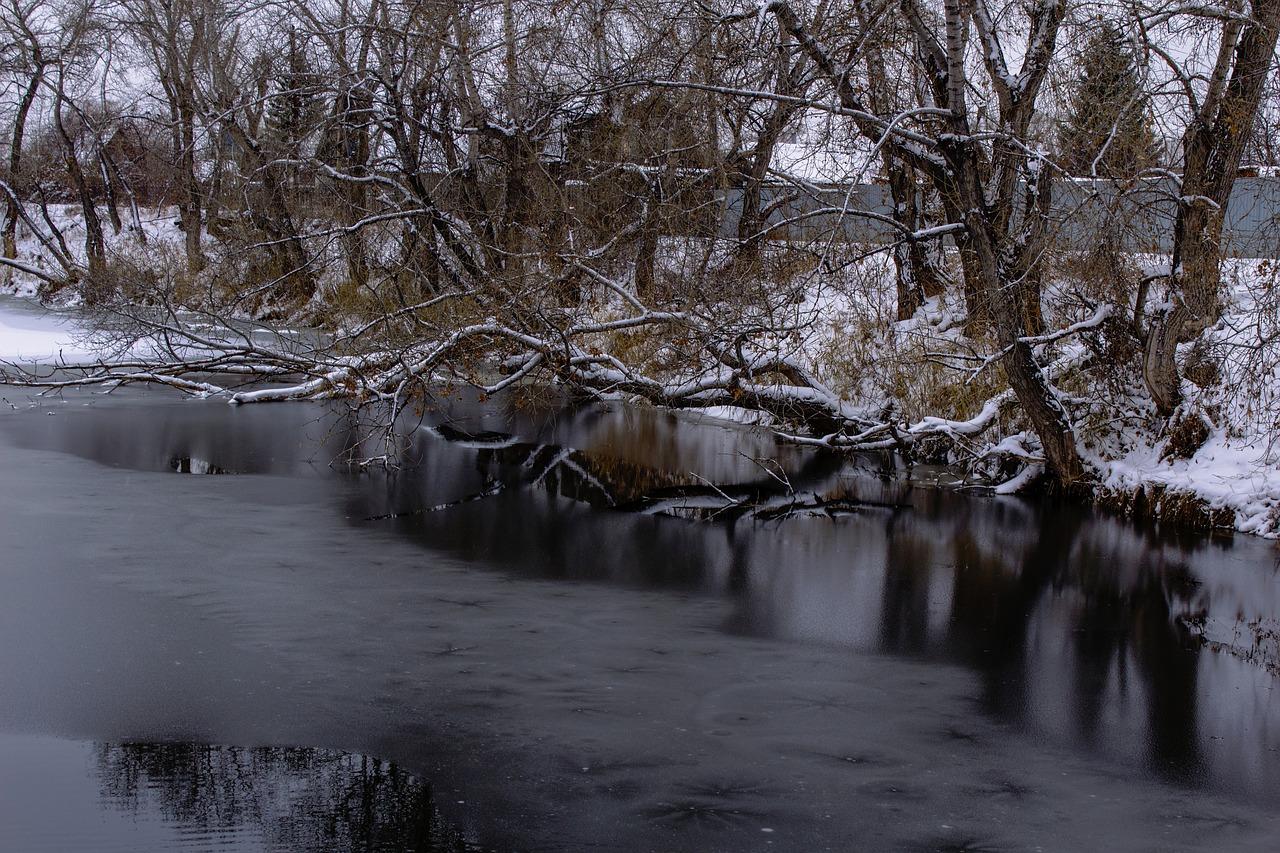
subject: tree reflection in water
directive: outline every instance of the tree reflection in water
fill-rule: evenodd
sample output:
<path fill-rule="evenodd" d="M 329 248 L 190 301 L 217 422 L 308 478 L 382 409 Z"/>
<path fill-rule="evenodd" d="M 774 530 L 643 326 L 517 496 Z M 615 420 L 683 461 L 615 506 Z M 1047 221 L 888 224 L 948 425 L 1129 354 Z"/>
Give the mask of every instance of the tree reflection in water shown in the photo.
<path fill-rule="evenodd" d="M 1273 699 L 1280 619 L 1280 570 L 1273 547 L 1255 541 L 1174 534 L 1167 528 L 1138 526 L 1047 500 L 1015 498 L 973 499 L 897 471 L 891 457 L 848 458 L 777 445 L 767 433 L 705 428 L 665 413 L 605 405 L 560 410 L 459 400 L 434 408 L 421 429 L 413 429 L 401 469 L 348 469 L 340 510 L 351 525 L 407 538 L 432 555 L 455 555 L 469 567 L 506 571 L 521 579 L 585 582 L 720 598 L 726 601 L 725 633 L 958 667 L 974 677 L 973 710 L 1012 729 L 1192 788 L 1228 789 L 1272 800 L 1280 796 L 1280 707 Z M 212 405 L 90 410 L 77 417 L 12 419 L 7 426 L 34 447 L 62 447 L 104 463 L 172 471 L 172 459 L 198 459 L 228 471 L 328 477 L 329 468 L 303 465 L 283 437 L 308 432 L 291 418 L 317 418 L 316 411 L 250 409 L 252 419 L 277 410 L 286 421 L 239 422 L 225 407 Z M 354 446 L 362 433 L 330 418 L 315 427 L 335 448 Z M 966 735 L 964 715 L 958 715 L 954 735 Z M 410 591 L 419 577 L 395 576 Z M 609 602 L 625 608 L 625 594 Z"/>
<path fill-rule="evenodd" d="M 546 577 L 601 580 L 727 594 L 736 602 L 730 632 L 856 648 L 911 658 L 961 664 L 980 675 L 979 706 L 985 713 L 1055 741 L 1135 763 L 1173 784 L 1196 787 L 1212 777 L 1234 775 L 1220 741 L 1227 736 L 1244 752 L 1257 751 L 1256 732 L 1269 730 L 1274 712 L 1233 701 L 1239 690 L 1265 691 L 1269 673 L 1237 669 L 1199 649 L 1204 626 L 1222 636 L 1248 617 L 1269 624 L 1276 616 L 1265 593 L 1276 570 L 1244 560 L 1245 572 L 1235 569 L 1232 540 L 1178 535 L 1155 526 L 1139 527 L 1052 500 L 977 500 L 874 468 L 874 461 L 760 448 L 748 455 L 686 431 L 687 442 L 667 448 L 644 433 L 654 419 L 596 416 L 592 432 L 559 435 L 583 446 L 505 441 L 494 447 L 421 434 L 414 449 L 432 479 L 408 473 L 389 480 L 383 496 L 370 489 L 348 511 L 368 517 L 385 508 L 411 508 L 395 525 L 417 540 Z M 490 503 L 447 504 L 449 512 L 412 512 L 413 507 L 441 507 L 432 494 L 452 465 L 456 494 L 470 495 L 484 484 L 500 484 L 502 495 Z M 586 506 L 613 510 L 605 521 Z M 1229 724 L 1226 713 L 1252 716 Z M 1217 760 L 1205 752 L 1211 735 Z M 667 439 L 681 428 L 667 424 Z"/>
<path fill-rule="evenodd" d="M 1143 766 L 1172 785 L 1196 787 L 1218 774 L 1220 781 L 1234 774 L 1220 755 L 1223 737 L 1263 747 L 1275 712 L 1238 701 L 1251 689 L 1265 691 L 1271 677 L 1261 668 L 1241 667 L 1202 650 L 1195 626 L 1227 622 L 1252 608 L 1267 608 L 1265 596 L 1244 600 L 1252 589 L 1265 590 L 1275 571 L 1255 564 L 1233 574 L 1231 539 L 1180 539 L 1154 526 L 1143 529 L 1052 501 L 978 502 L 900 484 L 884 484 L 885 498 L 912 504 L 911 510 L 885 510 L 878 521 L 869 514 L 826 530 L 817 553 L 793 553 L 756 526 L 735 533 L 749 586 L 739 590 L 738 630 L 849 645 L 911 658 L 959 663 L 980 675 L 977 705 L 986 713 L 1048 738 Z M 1224 723 L 1224 708 L 1233 708 L 1245 726 Z M 1204 751 L 1213 736 L 1216 760 Z"/>
<path fill-rule="evenodd" d="M 184 836 L 218 839 L 221 849 L 237 850 L 238 838 L 260 836 L 267 849 L 300 853 L 347 851 L 366 853 L 456 853 L 473 849 L 458 830 L 444 822 L 433 804 L 429 785 L 389 762 L 366 756 L 301 748 L 243 748 L 186 743 L 94 744 L 93 767 L 105 805 L 137 815 L 155 816 L 178 827 Z"/>

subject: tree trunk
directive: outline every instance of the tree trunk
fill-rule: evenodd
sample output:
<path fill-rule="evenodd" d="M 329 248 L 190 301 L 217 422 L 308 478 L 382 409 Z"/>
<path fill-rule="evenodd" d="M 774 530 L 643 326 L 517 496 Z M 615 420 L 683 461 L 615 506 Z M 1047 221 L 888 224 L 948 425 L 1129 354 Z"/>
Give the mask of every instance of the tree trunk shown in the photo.
<path fill-rule="evenodd" d="M 233 118 L 226 118 L 222 125 L 225 134 L 238 144 L 247 167 L 245 173 L 257 175 L 262 182 L 264 210 L 251 203 L 250 216 L 255 225 L 270 238 L 279 269 L 270 271 L 276 280 L 273 286 L 275 297 L 295 304 L 309 299 L 316 293 L 316 279 L 310 268 L 310 260 L 292 218 L 288 203 L 287 177 L 282 167 L 268 161 L 257 141 L 251 138 Z"/>
<path fill-rule="evenodd" d="M 765 218 L 762 214 L 762 190 L 772 162 L 774 150 L 783 131 L 796 111 L 790 104 L 777 103 L 770 111 L 757 137 L 751 156 L 750 167 L 743 185 L 742 207 L 738 225 L 739 257 L 745 260 L 752 260 L 758 255 L 763 236 L 761 232 L 765 224 Z M 783 85 L 783 94 L 791 94 L 795 87 L 790 85 Z"/>
<path fill-rule="evenodd" d="M 656 276 L 655 272 L 658 246 L 659 209 L 662 203 L 662 178 L 656 178 L 650 186 L 648 196 L 644 201 L 644 207 L 639 228 L 640 234 L 635 265 L 635 289 L 638 296 L 645 298 L 653 297 L 656 286 Z"/>
<path fill-rule="evenodd" d="M 340 94 L 338 101 L 339 145 L 340 169 L 354 178 L 365 178 L 368 174 L 368 164 L 370 149 L 368 124 L 371 119 L 370 98 L 364 90 L 347 90 Z M 368 254 L 364 236 L 361 231 L 353 227 L 366 212 L 368 192 L 366 183 L 358 181 L 339 181 L 338 191 L 341 201 L 341 215 L 343 224 L 349 229 L 343 232 L 342 243 L 348 271 L 347 284 L 353 291 L 367 287 L 370 273 Z"/>
<path fill-rule="evenodd" d="M 173 125 L 171 133 L 174 161 L 177 166 L 179 224 L 183 233 L 188 272 L 194 274 L 202 271 L 206 262 L 202 250 L 202 189 L 196 172 L 194 96 L 181 96 L 176 93 L 171 94 L 170 115 Z"/>
<path fill-rule="evenodd" d="M 1001 360 L 1011 387 L 1017 395 L 1043 447 L 1048 468 L 1061 484 L 1070 485 L 1083 475 L 1083 468 L 1079 455 L 1073 428 L 1066 412 L 1049 386 L 1040 367 L 1035 363 L 1030 345 L 1014 341 Z M 1001 335 L 1002 341 L 1008 338 Z"/>
<path fill-rule="evenodd" d="M 13 191 L 17 192 L 20 185 L 23 147 L 25 140 L 25 126 L 30 110 L 43 79 L 44 68 L 37 48 L 33 54 L 36 67 L 29 85 L 24 93 L 14 120 L 9 161 L 9 182 Z M 10 259 L 17 259 L 16 235 L 17 223 L 20 216 L 19 199 L 11 194 L 7 200 L 6 213 L 3 228 L 3 256 Z M 6 267 L 6 277 L 12 277 L 12 267 Z"/>
<path fill-rule="evenodd" d="M 1226 203 L 1225 197 L 1218 210 L 1203 201 L 1181 203 L 1175 222 L 1174 249 L 1169 281 L 1170 298 L 1168 306 L 1157 312 L 1147 331 L 1143 359 L 1143 377 L 1160 414 L 1169 417 L 1182 402 L 1181 379 L 1176 360 L 1177 344 L 1193 340 L 1216 323 L 1220 315 L 1221 255 L 1220 240 Z"/>
<path fill-rule="evenodd" d="M 130 216 L 137 240 L 141 245 L 147 245 L 146 235 L 142 225 L 137 196 L 130 183 L 124 176 L 110 154 L 103 150 L 100 155 L 109 188 L 113 186 L 119 188 L 124 194 L 129 207 Z M 113 226 L 116 226 L 118 234 L 120 228 L 113 219 Z"/>
<path fill-rule="evenodd" d="M 983 294 L 989 304 L 997 342 L 1003 352 L 1001 362 L 1009 382 L 1043 447 L 1048 468 L 1059 482 L 1069 486 L 1084 474 L 1069 416 L 1034 359 L 1031 346 L 1020 338 L 1024 335 L 1025 313 L 1020 297 L 1020 288 L 1011 286 L 1017 271 L 1004 267 L 996 236 L 979 204 L 973 204 L 967 221 L 974 257 L 983 280 Z"/>
<path fill-rule="evenodd" d="M 65 98 L 60 81 L 55 103 L 55 124 L 64 148 L 64 164 L 69 179 L 78 196 L 82 209 L 85 225 L 85 250 L 91 279 L 100 276 L 106 269 L 104 236 L 91 193 L 76 154 L 74 143 L 67 130 L 62 115 L 62 109 Z"/>
<path fill-rule="evenodd" d="M 1143 377 L 1161 415 L 1170 416 L 1183 400 L 1176 356 L 1177 344 L 1193 340 L 1217 323 L 1221 313 L 1221 239 L 1226 207 L 1269 75 L 1274 71 L 1277 37 L 1280 32 L 1280 0 L 1257 0 L 1253 5 L 1254 18 L 1242 25 L 1237 21 L 1226 23 L 1218 65 L 1200 108 L 1183 138 L 1184 172 L 1174 230 L 1174 245 L 1165 307 L 1156 314 L 1146 331 L 1143 365 Z M 1228 37 L 1232 27 L 1242 27 L 1238 41 Z M 1225 70 L 1230 62 L 1230 80 Z"/>
<path fill-rule="evenodd" d="M 897 320 L 910 319 L 923 304 L 926 298 L 941 294 L 944 289 L 943 279 L 929 254 L 927 246 L 909 235 L 920 228 L 921 216 L 918 187 L 915 172 L 903 161 L 886 151 L 884 162 L 894 207 L 894 218 L 908 233 L 895 247 L 894 254 L 897 290 Z"/>
<path fill-rule="evenodd" d="M 1041 336 L 1046 330 L 1042 304 L 1043 283 L 1047 252 L 1049 247 L 1053 185 L 1049 168 L 1040 168 L 1033 171 L 1026 182 L 1026 196 L 1022 218 L 1020 239 L 1015 240 L 1013 250 L 1014 259 L 1012 279 L 1021 320 L 1022 333 L 1031 336 Z"/>
<path fill-rule="evenodd" d="M 116 191 L 116 183 L 113 179 L 113 171 L 109 162 L 109 158 L 100 145 L 98 157 L 100 170 L 103 180 L 103 186 L 107 211 L 114 234 L 119 235 L 123 228 L 123 224 L 120 217 L 118 197 Z"/>

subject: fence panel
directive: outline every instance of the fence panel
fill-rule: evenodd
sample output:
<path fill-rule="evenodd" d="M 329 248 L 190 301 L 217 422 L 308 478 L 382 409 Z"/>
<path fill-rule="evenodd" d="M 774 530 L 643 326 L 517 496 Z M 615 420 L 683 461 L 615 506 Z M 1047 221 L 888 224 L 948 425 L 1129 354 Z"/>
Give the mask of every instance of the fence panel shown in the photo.
<path fill-rule="evenodd" d="M 1065 180 L 1055 181 L 1052 214 L 1057 221 L 1055 244 L 1065 250 L 1087 250 L 1102 240 L 1114 240 L 1123 251 L 1166 254 L 1172 251 L 1172 233 L 1177 204 L 1176 185 L 1169 179 L 1124 185 L 1109 181 Z M 884 220 L 892 217 L 893 208 L 888 186 L 879 184 L 863 184 L 846 187 L 826 187 L 815 193 L 778 186 L 764 188 L 761 208 L 771 210 L 767 220 L 770 239 L 800 241 L 822 239 L 874 244 L 893 242 L 899 232 Z M 1228 205 L 1224 233 L 1224 256 L 1280 259 L 1280 178 L 1242 177 L 1236 180 Z M 742 201 L 742 190 L 731 189 L 723 193 L 720 235 L 735 238 Z"/>

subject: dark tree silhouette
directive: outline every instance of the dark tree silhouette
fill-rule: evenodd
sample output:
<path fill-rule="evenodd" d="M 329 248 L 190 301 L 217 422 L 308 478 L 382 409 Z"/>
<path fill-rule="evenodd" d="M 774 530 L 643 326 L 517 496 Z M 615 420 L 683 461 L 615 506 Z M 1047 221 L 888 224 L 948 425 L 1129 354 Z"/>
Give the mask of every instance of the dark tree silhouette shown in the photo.
<path fill-rule="evenodd" d="M 1152 127 L 1149 101 L 1133 50 L 1122 32 L 1109 21 L 1098 21 L 1080 56 L 1080 76 L 1068 95 L 1068 114 L 1059 127 L 1059 163 L 1066 172 L 1075 176 L 1092 176 L 1123 179 L 1132 177 L 1157 163 L 1159 149 Z"/>

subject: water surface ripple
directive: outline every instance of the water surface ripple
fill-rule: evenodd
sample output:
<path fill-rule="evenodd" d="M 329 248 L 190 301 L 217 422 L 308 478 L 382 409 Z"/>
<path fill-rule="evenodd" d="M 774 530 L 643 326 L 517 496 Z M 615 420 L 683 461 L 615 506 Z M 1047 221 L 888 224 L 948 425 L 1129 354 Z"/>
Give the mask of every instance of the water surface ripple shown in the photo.
<path fill-rule="evenodd" d="M 1268 631 L 1280 613 L 1280 576 L 1273 544 L 1245 537 L 1208 539 L 1134 526 L 1047 501 L 969 496 L 913 484 L 876 458 L 845 460 L 775 446 L 770 437 L 612 405 L 571 412 L 518 401 L 437 400 L 413 438 L 412 465 L 397 471 L 350 471 L 327 463 L 355 435 L 344 420 L 304 406 L 238 407 L 137 393 L 29 401 L 6 388 L 15 408 L 0 416 L 0 635 L 1 731 L 115 744 L 228 744 L 230 749 L 302 748 L 379 757 L 426 781 L 460 843 L 493 850 L 1275 850 L 1280 843 L 1280 714 Z M 804 512 L 747 511 L 794 493 Z M 722 486 L 721 505 L 699 485 Z"/>

